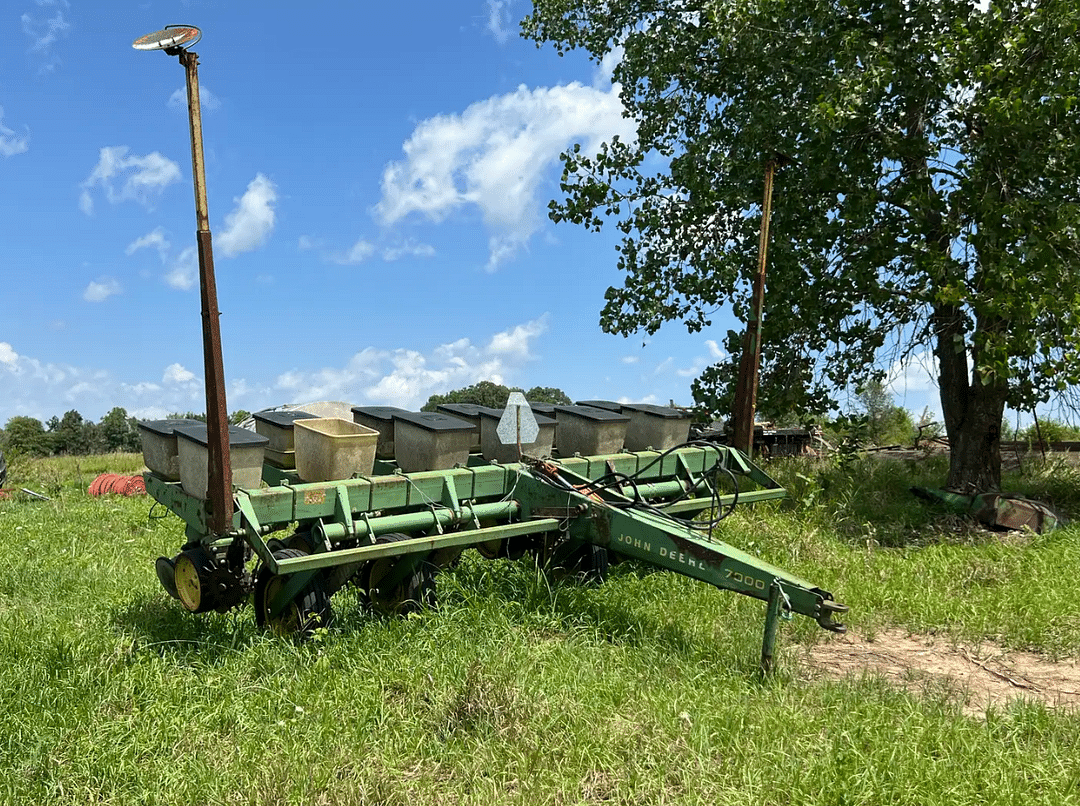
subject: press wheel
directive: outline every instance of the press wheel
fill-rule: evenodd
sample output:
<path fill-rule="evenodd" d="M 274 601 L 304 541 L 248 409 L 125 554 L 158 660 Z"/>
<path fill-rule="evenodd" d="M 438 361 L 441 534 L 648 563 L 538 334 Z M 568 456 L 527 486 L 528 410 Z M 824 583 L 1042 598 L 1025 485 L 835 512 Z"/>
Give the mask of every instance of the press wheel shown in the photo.
<path fill-rule="evenodd" d="M 364 580 L 363 587 L 367 594 L 368 601 L 375 610 L 385 615 L 402 615 L 435 605 L 435 579 L 436 567 L 425 559 L 421 560 L 406 576 L 389 589 L 381 583 L 388 578 L 397 564 L 408 561 L 409 557 L 400 555 L 381 558 L 371 561 L 363 572 Z M 406 534 L 387 534 L 377 537 L 376 544 L 385 544 L 410 539 Z"/>
<path fill-rule="evenodd" d="M 256 622 L 259 626 L 267 628 L 276 635 L 307 634 L 313 632 L 316 628 L 329 626 L 333 617 L 330 600 L 319 578 L 314 576 L 277 615 L 270 615 L 270 604 L 279 591 L 289 583 L 291 575 L 272 574 L 265 566 L 259 572 L 256 579 L 254 593 L 254 603 Z M 273 553 L 274 559 L 281 560 L 307 556 L 306 552 L 296 549 L 279 549 Z"/>

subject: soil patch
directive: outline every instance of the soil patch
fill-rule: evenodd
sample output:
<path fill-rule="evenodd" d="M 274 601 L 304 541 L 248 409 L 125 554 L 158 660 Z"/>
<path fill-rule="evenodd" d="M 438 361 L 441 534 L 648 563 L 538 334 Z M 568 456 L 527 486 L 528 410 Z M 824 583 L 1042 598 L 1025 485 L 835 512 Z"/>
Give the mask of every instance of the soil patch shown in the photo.
<path fill-rule="evenodd" d="M 989 642 L 974 644 L 957 643 L 947 637 L 915 635 L 902 630 L 886 630 L 867 637 L 852 633 L 828 637 L 801 651 L 799 661 L 803 674 L 811 679 L 835 679 L 855 675 L 879 676 L 902 688 L 920 694 L 954 694 L 960 699 L 966 714 L 983 717 L 989 707 L 1004 708 L 1011 700 L 1022 699 L 1040 702 L 1051 708 L 1075 708 L 1080 705 L 1080 663 L 1075 659 L 1055 662 L 1037 654 L 1008 650 Z"/>

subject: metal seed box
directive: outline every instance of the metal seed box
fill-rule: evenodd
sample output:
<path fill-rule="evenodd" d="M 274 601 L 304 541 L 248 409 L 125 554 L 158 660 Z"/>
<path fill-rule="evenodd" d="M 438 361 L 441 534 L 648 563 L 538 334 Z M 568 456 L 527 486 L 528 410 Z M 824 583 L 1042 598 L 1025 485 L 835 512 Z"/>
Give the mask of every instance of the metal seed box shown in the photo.
<path fill-rule="evenodd" d="M 175 428 L 185 426 L 199 425 L 200 421 L 192 419 L 166 419 L 153 421 L 143 421 L 138 423 L 144 461 L 149 470 L 167 481 L 180 481 L 180 466 Z"/>
<path fill-rule="evenodd" d="M 482 454 L 485 460 L 505 463 L 519 462 L 518 447 L 516 443 L 507 445 L 502 444 L 497 433 L 498 427 L 503 413 L 497 410 L 491 409 L 480 413 Z M 522 452 L 534 457 L 551 456 L 557 421 L 548 417 L 533 414 L 540 429 L 537 439 L 530 443 L 521 443 Z"/>
<path fill-rule="evenodd" d="M 556 404 L 544 403 L 540 403 L 528 401 L 533 414 L 546 417 L 554 422 L 556 419 L 556 414 L 555 410 Z M 556 427 L 552 437 L 552 450 L 557 449 L 557 439 L 558 435 Z"/>
<path fill-rule="evenodd" d="M 294 470 L 296 466 L 295 463 L 295 450 L 283 451 L 277 451 L 267 447 L 264 451 L 264 463 L 285 470 Z"/>
<path fill-rule="evenodd" d="M 608 410 L 579 405 L 573 406 L 556 406 L 556 412 L 559 452 L 563 456 L 570 456 L 576 453 L 583 455 L 603 455 L 616 453 L 621 451 L 630 417 Z"/>
<path fill-rule="evenodd" d="M 602 400 L 587 400 L 583 401 L 576 401 L 574 405 L 581 406 L 585 406 L 607 410 L 617 413 L 621 413 L 622 409 L 622 405 L 614 401 Z"/>
<path fill-rule="evenodd" d="M 313 419 L 316 415 L 301 411 L 261 411 L 253 414 L 256 432 L 267 437 L 269 441 L 267 448 L 272 451 L 284 453 L 294 451 L 294 436 L 293 427 L 296 420 L 303 419 Z"/>
<path fill-rule="evenodd" d="M 458 464 L 467 465 L 469 450 L 474 441 L 475 426 L 461 419 L 437 412 L 406 413 L 395 415 L 395 457 L 400 468 L 406 472 L 449 469 Z"/>
<path fill-rule="evenodd" d="M 470 451 L 479 451 L 481 447 L 481 418 L 484 413 L 494 414 L 501 418 L 502 410 L 475 404 L 452 404 L 437 404 L 437 411 L 468 422 L 473 425 L 476 430 L 473 436 L 473 443 L 470 447 Z"/>
<path fill-rule="evenodd" d="M 667 407 L 643 404 L 623 404 L 622 411 L 630 417 L 625 437 L 625 446 L 627 450 L 636 451 L 651 449 L 661 451 L 671 448 L 686 442 L 692 417 L 690 413 Z"/>
<path fill-rule="evenodd" d="M 351 408 L 354 423 L 376 430 L 379 435 L 376 450 L 376 457 L 380 459 L 393 459 L 395 454 L 394 429 L 394 416 L 408 412 L 398 407 L 388 406 L 359 406 Z"/>
<path fill-rule="evenodd" d="M 202 500 L 207 497 L 208 479 L 208 440 L 206 424 L 198 423 L 194 425 L 176 427 L 181 485 L 187 493 Z M 261 481 L 264 450 L 268 442 L 268 438 L 246 429 L 230 425 L 228 432 L 232 486 L 248 489 L 259 487 Z"/>
<path fill-rule="evenodd" d="M 351 478 L 355 473 L 368 477 L 372 473 L 379 433 L 375 430 L 341 418 L 297 419 L 294 432 L 296 470 L 301 479 L 307 482 L 322 482 Z"/>

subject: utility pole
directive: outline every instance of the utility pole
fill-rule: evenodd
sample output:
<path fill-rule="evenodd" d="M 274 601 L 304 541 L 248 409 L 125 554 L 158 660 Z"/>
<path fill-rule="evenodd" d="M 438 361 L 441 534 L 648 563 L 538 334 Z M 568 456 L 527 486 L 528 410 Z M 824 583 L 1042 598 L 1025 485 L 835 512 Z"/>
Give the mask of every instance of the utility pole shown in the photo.
<path fill-rule="evenodd" d="M 751 309 L 745 330 L 733 411 L 734 427 L 733 446 L 747 455 L 752 456 L 757 393 L 760 365 L 762 320 L 770 219 L 772 202 L 773 180 L 777 168 L 788 161 L 780 155 L 775 155 L 766 162 L 759 244 L 759 255 L 757 271 L 753 281 Z"/>

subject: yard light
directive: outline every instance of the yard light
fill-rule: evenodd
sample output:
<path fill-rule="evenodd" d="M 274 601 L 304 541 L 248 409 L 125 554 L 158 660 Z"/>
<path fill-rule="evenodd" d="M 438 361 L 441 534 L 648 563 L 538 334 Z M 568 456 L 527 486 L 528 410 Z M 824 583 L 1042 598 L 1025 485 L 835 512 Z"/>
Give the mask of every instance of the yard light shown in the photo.
<path fill-rule="evenodd" d="M 208 458 L 208 497 L 210 505 L 211 529 L 215 534 L 224 534 L 231 528 L 233 509 L 231 490 L 231 469 L 226 402 L 219 319 L 205 184 L 200 102 L 197 70 L 198 56 L 189 49 L 201 39 L 202 33 L 198 27 L 184 25 L 172 25 L 134 40 L 133 47 L 138 50 L 163 50 L 166 54 L 178 57 L 185 70 L 194 181 L 203 336 Z"/>

